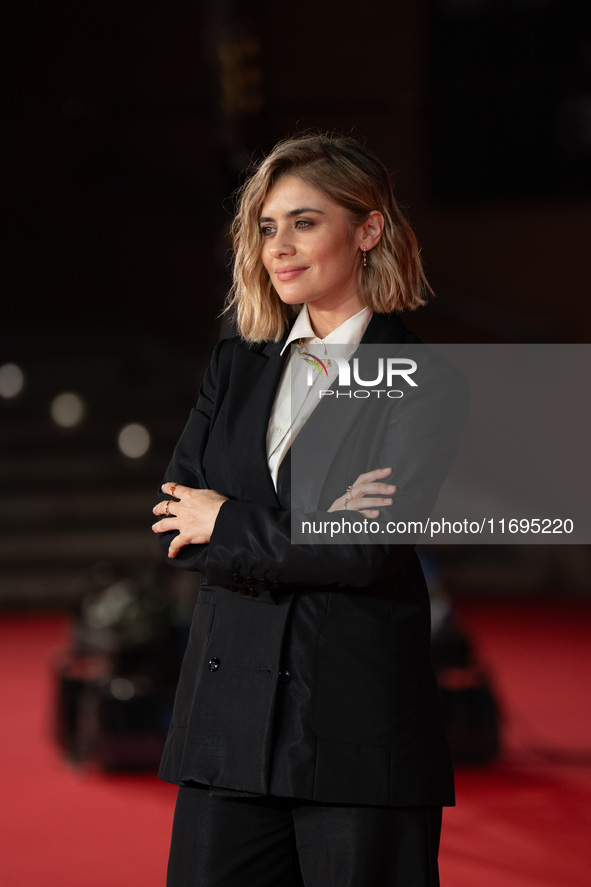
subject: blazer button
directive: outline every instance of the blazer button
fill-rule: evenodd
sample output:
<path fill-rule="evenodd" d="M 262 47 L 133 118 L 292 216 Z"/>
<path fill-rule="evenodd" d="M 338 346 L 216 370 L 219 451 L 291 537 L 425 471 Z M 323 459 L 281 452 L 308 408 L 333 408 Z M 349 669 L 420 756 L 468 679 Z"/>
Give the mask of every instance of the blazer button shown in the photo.
<path fill-rule="evenodd" d="M 233 583 L 237 585 L 241 585 L 244 581 L 244 577 L 240 574 L 237 573 L 233 574 L 232 579 Z"/>
<path fill-rule="evenodd" d="M 245 581 L 246 585 L 251 586 L 255 586 L 258 584 L 258 580 L 256 578 L 252 577 L 247 577 Z"/>
<path fill-rule="evenodd" d="M 241 594 L 244 595 L 248 595 L 249 593 L 249 589 L 243 586 L 238 589 Z"/>
<path fill-rule="evenodd" d="M 213 657 L 215 658 L 210 659 L 208 665 L 210 671 L 213 672 L 217 671 L 220 665 L 220 659 L 216 657 Z"/>
<path fill-rule="evenodd" d="M 283 683 L 287 683 L 291 680 L 291 676 L 290 672 L 286 669 L 281 671 L 278 674 L 279 681 Z"/>
<path fill-rule="evenodd" d="M 259 592 L 254 588 L 250 588 L 249 591 L 250 595 L 255 598 L 258 598 L 259 596 Z"/>

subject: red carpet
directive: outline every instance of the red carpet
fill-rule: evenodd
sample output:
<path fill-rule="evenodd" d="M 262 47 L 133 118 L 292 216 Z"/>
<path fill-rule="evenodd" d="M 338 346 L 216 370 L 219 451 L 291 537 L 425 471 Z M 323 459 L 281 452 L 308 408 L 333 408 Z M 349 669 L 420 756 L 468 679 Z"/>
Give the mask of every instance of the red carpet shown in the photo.
<path fill-rule="evenodd" d="M 441 858 L 442 887 L 588 887 L 591 867 L 591 655 L 591 610 L 581 607 L 538 604 L 476 604 L 461 607 L 462 619 L 476 641 L 480 657 L 489 665 L 505 710 L 505 749 L 502 762 L 489 767 L 458 770 L 458 807 L 445 813 Z M 150 776 L 115 776 L 77 772 L 61 760 L 52 742 L 50 724 L 50 655 L 63 646 L 67 630 L 63 617 L 10 617 L 0 621 L 0 646 L 3 784 L 0 824 L 1 835 L 0 884 L 23 887 L 163 887 L 175 790 Z"/>
<path fill-rule="evenodd" d="M 442 843 L 441 872 L 443 887 L 588 887 L 591 880 L 591 613 L 590 607 L 541 603 L 503 604 L 475 604 L 460 608 L 464 624 L 476 640 L 479 655 L 490 668 L 504 711 L 504 751 L 501 762 L 486 768 L 457 770 L 457 807 L 447 812 Z"/>

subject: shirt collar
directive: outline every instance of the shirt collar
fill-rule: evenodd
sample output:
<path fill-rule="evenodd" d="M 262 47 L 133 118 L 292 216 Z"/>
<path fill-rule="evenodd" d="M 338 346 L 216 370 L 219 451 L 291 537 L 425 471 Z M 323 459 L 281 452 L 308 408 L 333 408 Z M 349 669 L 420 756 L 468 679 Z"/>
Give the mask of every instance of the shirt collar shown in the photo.
<path fill-rule="evenodd" d="M 304 304 L 293 325 L 281 353 L 284 353 L 288 346 L 301 339 L 306 340 L 310 343 L 343 344 L 359 344 L 368 325 L 373 313 L 369 307 L 365 307 L 360 311 L 345 321 L 323 339 L 317 337 L 312 329 L 306 303 Z"/>

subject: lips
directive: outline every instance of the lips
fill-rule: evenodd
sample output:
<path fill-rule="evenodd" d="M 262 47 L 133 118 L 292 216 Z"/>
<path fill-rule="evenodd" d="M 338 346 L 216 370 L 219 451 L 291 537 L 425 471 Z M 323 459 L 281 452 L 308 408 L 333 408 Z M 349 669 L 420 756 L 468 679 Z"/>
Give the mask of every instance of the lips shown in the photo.
<path fill-rule="evenodd" d="M 307 266 L 286 266 L 276 270 L 276 275 L 280 282 L 284 282 L 292 280 L 298 277 L 307 270 Z"/>

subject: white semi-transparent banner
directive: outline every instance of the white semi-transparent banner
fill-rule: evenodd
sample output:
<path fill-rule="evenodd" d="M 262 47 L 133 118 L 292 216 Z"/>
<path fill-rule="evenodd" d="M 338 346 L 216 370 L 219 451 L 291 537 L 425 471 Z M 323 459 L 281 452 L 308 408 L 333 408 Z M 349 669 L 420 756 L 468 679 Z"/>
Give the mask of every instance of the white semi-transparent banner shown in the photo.
<path fill-rule="evenodd" d="M 591 361 L 591 345 L 404 345 L 357 346 L 312 346 L 295 348 L 290 364 L 292 421 L 291 459 L 292 541 L 296 544 L 450 544 L 591 543 L 591 422 L 588 391 Z M 393 469 L 387 481 L 397 486 L 390 505 L 381 506 L 377 517 L 343 507 L 339 501 L 362 474 L 381 468 Z"/>

